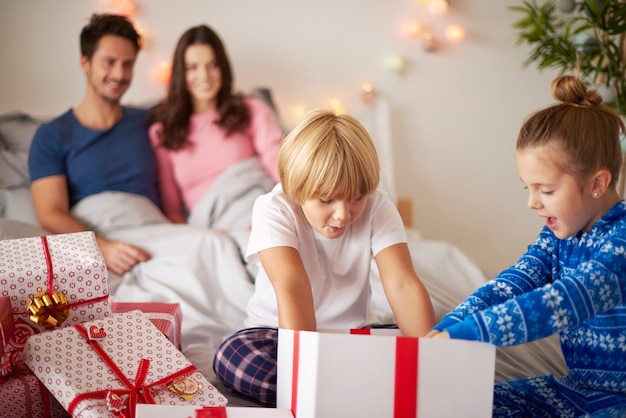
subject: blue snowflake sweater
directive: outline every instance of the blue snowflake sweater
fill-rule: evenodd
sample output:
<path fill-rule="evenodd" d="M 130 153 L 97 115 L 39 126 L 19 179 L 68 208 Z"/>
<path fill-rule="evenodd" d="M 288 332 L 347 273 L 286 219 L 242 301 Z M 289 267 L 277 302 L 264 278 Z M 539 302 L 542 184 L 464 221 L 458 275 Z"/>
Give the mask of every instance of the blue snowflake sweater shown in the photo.
<path fill-rule="evenodd" d="M 560 332 L 561 347 L 568 367 L 570 381 L 589 390 L 626 394 L 626 203 L 621 201 L 595 223 L 590 231 L 565 239 L 558 239 L 546 226 L 517 263 L 480 288 L 442 319 L 435 329 L 448 332 L 451 338 L 483 341 L 499 346 L 509 346 L 533 341 Z"/>

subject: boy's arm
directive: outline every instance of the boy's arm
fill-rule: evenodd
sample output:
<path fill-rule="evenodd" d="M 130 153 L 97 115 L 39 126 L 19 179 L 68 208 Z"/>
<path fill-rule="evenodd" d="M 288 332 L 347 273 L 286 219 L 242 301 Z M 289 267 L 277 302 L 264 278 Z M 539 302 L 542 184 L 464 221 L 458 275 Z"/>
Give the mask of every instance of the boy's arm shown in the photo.
<path fill-rule="evenodd" d="M 259 251 L 259 259 L 268 277 L 274 288 L 277 302 L 279 328 L 316 331 L 316 322 L 312 292 L 310 282 L 298 251 L 293 247 L 280 246 Z"/>
<path fill-rule="evenodd" d="M 420 337 L 425 336 L 435 324 L 435 315 L 431 300 L 425 287 L 415 272 L 409 250 L 407 245 L 403 243 L 390 246 L 379 252 L 375 257 L 384 290 L 396 320 L 400 329 L 405 336 Z"/>
<path fill-rule="evenodd" d="M 70 214 L 69 205 L 69 198 L 65 175 L 56 175 L 38 179 L 32 182 L 30 187 L 34 207 L 38 222 L 43 229 L 55 234 L 79 232 L 87 230 L 82 223 Z M 111 241 L 98 236 L 97 241 L 108 268 L 116 274 L 122 274 L 139 262 L 148 260 L 151 256 L 143 250 L 128 243 L 117 241 Z"/>

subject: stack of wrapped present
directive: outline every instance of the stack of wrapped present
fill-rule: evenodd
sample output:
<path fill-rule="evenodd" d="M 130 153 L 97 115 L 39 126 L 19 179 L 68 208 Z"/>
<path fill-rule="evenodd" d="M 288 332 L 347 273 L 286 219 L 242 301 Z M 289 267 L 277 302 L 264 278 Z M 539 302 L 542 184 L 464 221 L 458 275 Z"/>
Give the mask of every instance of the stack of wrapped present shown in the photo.
<path fill-rule="evenodd" d="M 156 303 L 114 303 L 109 296 L 107 268 L 92 231 L 0 241 L 0 414 L 8 413 L 12 417 L 135 417 L 136 404 L 182 405 L 200 409 L 204 407 L 225 407 L 227 400 L 188 360 L 180 351 L 182 313 L 178 304 Z"/>

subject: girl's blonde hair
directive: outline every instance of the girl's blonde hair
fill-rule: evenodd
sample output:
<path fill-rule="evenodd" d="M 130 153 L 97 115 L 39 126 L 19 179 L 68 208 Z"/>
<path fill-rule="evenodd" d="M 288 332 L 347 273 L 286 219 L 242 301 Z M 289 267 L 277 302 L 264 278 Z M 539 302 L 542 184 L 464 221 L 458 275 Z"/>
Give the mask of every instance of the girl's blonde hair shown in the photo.
<path fill-rule="evenodd" d="M 553 145 L 562 151 L 563 157 L 552 157 L 555 163 L 562 170 L 573 175 L 581 181 L 599 169 L 607 169 L 611 174 L 612 178 L 610 186 L 615 187 L 618 181 L 622 160 L 622 153 L 619 135 L 625 131 L 624 123 L 610 108 L 603 104 L 601 96 L 596 92 L 587 88 L 580 78 L 570 75 L 556 77 L 552 84 L 552 96 L 561 103 L 550 106 L 531 115 L 522 126 L 517 139 L 516 149 L 520 151 L 530 147 Z"/>
<path fill-rule="evenodd" d="M 372 194 L 379 185 L 380 170 L 377 153 L 372 139 L 363 127 L 354 117 L 347 115 L 338 115 L 328 110 L 315 110 L 306 115 L 302 121 L 285 137 L 280 149 L 278 159 L 278 170 L 284 192 L 295 202 L 301 204 L 306 200 L 316 198 L 327 200 L 336 199 L 355 200 L 359 197 Z"/>

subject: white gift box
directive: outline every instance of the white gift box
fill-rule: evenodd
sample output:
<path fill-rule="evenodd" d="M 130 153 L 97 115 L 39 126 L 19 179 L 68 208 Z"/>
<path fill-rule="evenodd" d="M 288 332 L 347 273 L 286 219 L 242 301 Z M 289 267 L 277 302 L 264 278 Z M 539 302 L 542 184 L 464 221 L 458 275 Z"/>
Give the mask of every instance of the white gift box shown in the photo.
<path fill-rule="evenodd" d="M 108 318 L 34 335 L 29 338 L 24 349 L 23 356 L 26 364 L 68 412 L 73 417 L 118 417 L 120 412 L 132 417 L 135 405 L 141 403 L 154 403 L 171 405 L 210 406 L 226 406 L 227 400 L 156 327 L 140 310 L 113 314 Z"/>
<path fill-rule="evenodd" d="M 79 232 L 9 240 L 0 240 L 0 296 L 8 296 L 11 301 L 14 319 L 21 319 L 38 331 L 61 326 L 69 326 L 106 317 L 111 313 L 109 298 L 108 275 L 106 266 L 93 232 Z"/>
<path fill-rule="evenodd" d="M 195 418 L 197 407 L 189 406 L 179 406 L 159 405 L 141 404 L 137 405 L 135 418 Z M 221 416 L 227 418 L 293 418 L 292 412 L 288 409 L 283 409 L 256 407 L 224 407 L 220 414 L 215 413 L 215 416 Z"/>
<path fill-rule="evenodd" d="M 492 412 L 496 346 L 480 342 L 446 339 L 414 338 L 385 335 L 356 335 L 345 332 L 316 332 L 279 329 L 278 345 L 277 408 L 291 408 L 295 418 L 370 417 L 374 418 L 491 417 Z M 373 334 L 395 332 L 391 331 L 372 330 Z"/>

